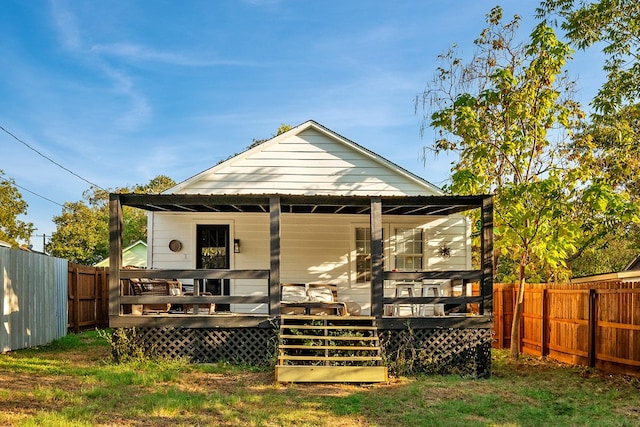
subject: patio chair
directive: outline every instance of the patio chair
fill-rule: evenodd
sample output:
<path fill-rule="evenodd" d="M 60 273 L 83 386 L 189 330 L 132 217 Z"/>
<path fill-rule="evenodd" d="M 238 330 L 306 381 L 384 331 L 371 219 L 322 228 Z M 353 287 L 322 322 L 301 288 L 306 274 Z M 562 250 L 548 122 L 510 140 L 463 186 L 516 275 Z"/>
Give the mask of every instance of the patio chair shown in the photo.
<path fill-rule="evenodd" d="M 156 295 L 171 296 L 181 295 L 182 291 L 182 285 L 180 281 L 174 280 L 169 280 L 140 278 L 133 278 L 129 280 L 133 296 L 140 296 Z M 164 303 L 162 304 L 145 304 L 138 308 L 142 314 L 163 313 L 167 313 L 171 308 L 171 303 Z M 136 306 L 133 309 L 134 315 L 136 312 Z"/>

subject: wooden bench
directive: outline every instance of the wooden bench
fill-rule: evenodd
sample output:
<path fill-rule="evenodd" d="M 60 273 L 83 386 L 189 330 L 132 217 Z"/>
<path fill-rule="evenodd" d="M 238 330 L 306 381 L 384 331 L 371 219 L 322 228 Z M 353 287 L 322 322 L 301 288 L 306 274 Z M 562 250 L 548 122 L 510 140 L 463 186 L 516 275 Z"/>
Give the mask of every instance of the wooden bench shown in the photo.
<path fill-rule="evenodd" d="M 333 314 L 343 316 L 348 315 L 347 304 L 343 302 L 339 302 L 337 294 L 337 285 L 331 284 L 312 284 L 282 284 L 282 293 L 281 310 L 283 314 L 306 314 L 304 315 Z"/>

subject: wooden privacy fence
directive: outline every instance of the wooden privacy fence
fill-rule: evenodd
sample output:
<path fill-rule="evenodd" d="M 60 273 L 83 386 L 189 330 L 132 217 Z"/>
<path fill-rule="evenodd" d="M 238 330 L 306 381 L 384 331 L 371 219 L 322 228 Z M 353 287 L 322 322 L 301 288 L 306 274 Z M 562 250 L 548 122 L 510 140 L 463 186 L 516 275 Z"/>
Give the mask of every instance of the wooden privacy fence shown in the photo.
<path fill-rule="evenodd" d="M 609 372 L 629 374 L 640 377 L 640 283 L 597 282 L 582 284 L 529 284 L 525 287 L 523 314 L 520 333 L 520 350 L 524 353 L 539 356 L 546 356 L 562 362 L 593 367 Z M 506 348 L 510 347 L 510 335 L 517 285 L 497 283 L 494 287 L 494 329 L 495 335 L 494 348 Z"/>
<path fill-rule="evenodd" d="M 108 327 L 109 320 L 108 315 L 108 293 L 109 291 L 108 268 L 103 268 L 69 263 L 68 270 L 68 330 L 76 333 L 87 329 Z"/>
<path fill-rule="evenodd" d="M 0 322 L 0 352 L 8 351 L 47 344 L 66 335 L 67 330 L 67 260 L 25 251 L 6 248 L 0 248 Z"/>

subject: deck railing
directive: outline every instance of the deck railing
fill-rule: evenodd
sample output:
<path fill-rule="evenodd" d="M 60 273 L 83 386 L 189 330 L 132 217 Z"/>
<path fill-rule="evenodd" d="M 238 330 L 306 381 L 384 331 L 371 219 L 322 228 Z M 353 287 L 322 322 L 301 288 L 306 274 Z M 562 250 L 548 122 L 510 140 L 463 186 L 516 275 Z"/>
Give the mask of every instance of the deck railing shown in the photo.
<path fill-rule="evenodd" d="M 456 282 L 462 287 L 463 291 L 461 295 L 439 296 L 428 296 L 416 295 L 412 297 L 408 296 L 388 297 L 383 298 L 383 305 L 408 304 L 413 304 L 417 305 L 428 304 L 443 304 L 449 307 L 457 307 L 454 311 L 460 313 L 466 313 L 472 306 L 475 307 L 474 314 L 488 314 L 483 312 L 482 305 L 485 295 L 465 295 L 464 291 L 469 283 L 477 283 L 481 281 L 482 277 L 482 271 L 478 270 L 457 270 L 455 271 L 427 271 L 407 272 L 387 271 L 383 272 L 383 277 L 386 282 L 395 282 L 395 284 L 409 283 L 413 282 L 418 283 L 425 281 Z M 477 289 L 482 289 L 478 285 Z"/>
<path fill-rule="evenodd" d="M 232 270 L 210 269 L 122 269 L 120 273 L 120 281 L 126 283 L 130 279 L 158 279 L 186 281 L 193 281 L 193 290 L 192 295 L 148 295 L 136 296 L 128 294 L 126 289 L 121 288 L 119 299 L 120 307 L 139 304 L 161 304 L 194 305 L 193 313 L 198 314 L 198 305 L 219 304 L 269 304 L 269 285 L 266 286 L 267 295 L 249 295 L 219 296 L 203 295 L 204 282 L 208 279 L 236 279 L 269 280 L 270 274 L 269 270 Z"/>
<path fill-rule="evenodd" d="M 269 282 L 270 270 L 233 270 L 211 269 L 122 269 L 120 273 L 121 282 L 126 283 L 130 279 L 152 279 L 179 280 L 183 282 L 193 282 L 193 291 L 188 295 L 145 295 L 139 296 L 129 294 L 128 290 L 121 287 L 119 299 L 120 307 L 142 304 L 144 305 L 157 304 L 196 305 L 221 304 L 266 304 L 269 308 L 268 313 L 273 313 L 274 309 L 270 305 L 271 299 Z M 383 304 L 387 305 L 406 304 L 418 305 L 429 304 L 444 304 L 447 308 L 455 307 L 452 312 L 465 313 L 470 304 L 479 309 L 474 314 L 483 314 L 481 310 L 483 295 L 463 295 L 445 296 L 417 296 L 383 297 Z M 393 281 L 397 282 L 408 281 L 443 280 L 454 281 L 466 289 L 468 283 L 477 283 L 482 279 L 482 272 L 478 270 L 457 270 L 455 271 L 431 271 L 407 272 L 385 271 L 383 275 L 385 281 Z M 204 284 L 207 279 L 239 279 L 262 280 L 266 281 L 264 295 L 247 295 L 219 296 L 203 295 Z M 193 310 L 193 314 L 198 314 L 198 310 Z"/>

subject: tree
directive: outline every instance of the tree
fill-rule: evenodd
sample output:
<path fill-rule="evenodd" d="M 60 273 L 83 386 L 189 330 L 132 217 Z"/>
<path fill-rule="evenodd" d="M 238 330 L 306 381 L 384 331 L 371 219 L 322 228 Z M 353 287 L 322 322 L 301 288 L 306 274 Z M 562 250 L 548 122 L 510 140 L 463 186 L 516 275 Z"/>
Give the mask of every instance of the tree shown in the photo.
<path fill-rule="evenodd" d="M 0 169 L 0 207 L 0 239 L 8 242 L 15 246 L 18 246 L 18 240 L 22 240 L 29 242 L 34 230 L 34 225 L 30 222 L 25 222 L 17 218 L 20 215 L 26 215 L 28 205 L 22 198 L 21 194 L 17 188 L 13 179 L 4 179 L 4 172 Z"/>
<path fill-rule="evenodd" d="M 608 76 L 592 103 L 597 113 L 607 115 L 619 111 L 621 107 L 636 104 L 640 99 L 640 87 L 637 83 L 640 79 L 640 2 L 633 0 L 600 0 L 596 1 L 576 0 L 543 0 L 537 10 L 538 17 L 543 18 L 558 16 L 562 19 L 561 25 L 571 43 L 581 49 L 586 49 L 596 44 L 600 45 L 606 57 L 603 67 Z"/>
<path fill-rule="evenodd" d="M 71 203 L 65 203 L 61 215 L 54 217 L 53 221 L 56 225 L 56 230 L 52 235 L 51 240 L 47 247 L 48 252 L 55 256 L 66 258 L 73 262 L 83 264 L 94 264 L 109 256 L 109 214 L 108 207 L 109 191 L 93 187 L 83 193 L 83 201 Z M 147 221 L 146 212 L 132 207 L 123 207 L 123 244 L 127 246 L 139 240 L 146 241 L 147 231 Z M 121 188 L 111 191 L 118 193 L 144 193 L 148 194 L 159 193 L 175 185 L 175 181 L 165 176 L 161 175 L 154 178 L 147 184 Z"/>
<path fill-rule="evenodd" d="M 577 142 L 577 148 L 582 150 L 583 160 L 590 162 L 590 167 L 602 169 L 605 177 L 615 188 L 631 192 L 636 197 L 640 197 L 640 185 L 636 179 L 640 168 L 640 84 L 640 2 L 625 0 L 602 0 L 589 2 L 582 0 L 543 0 L 537 12 L 539 18 L 561 17 L 560 25 L 571 43 L 579 49 L 585 50 L 595 45 L 601 46 L 605 57 L 603 68 L 607 74 L 606 80 L 590 104 L 594 107 L 589 126 L 585 128 Z"/>
<path fill-rule="evenodd" d="M 78 202 L 65 202 L 61 215 L 53 217 L 53 221 L 56 225 L 56 230 L 52 235 L 51 239 L 47 246 L 47 252 L 54 256 L 65 258 L 71 262 L 90 265 L 100 261 L 109 254 L 108 227 L 108 218 L 103 210 L 87 204 L 83 201 Z"/>
<path fill-rule="evenodd" d="M 592 171 L 594 176 L 599 176 L 612 190 L 636 203 L 640 198 L 640 182 L 636 179 L 640 171 L 640 106 L 623 107 L 619 112 L 602 115 L 587 125 L 574 139 L 573 144 L 577 159 L 586 168 Z M 640 231 L 637 225 L 624 218 L 609 218 L 606 222 L 595 215 L 588 224 L 591 234 L 591 239 L 583 244 L 570 260 L 574 275 L 585 275 L 616 271 L 620 271 L 630 261 L 636 257 L 640 248 Z"/>
<path fill-rule="evenodd" d="M 539 18 L 560 18 L 560 24 L 570 42 L 578 49 L 586 50 L 596 47 L 601 48 L 605 56 L 603 67 L 608 76 L 591 103 L 594 110 L 589 124 L 575 140 L 576 148 L 580 153 L 580 161 L 587 163 L 589 168 L 597 172 L 618 192 L 629 195 L 630 199 L 637 201 L 640 197 L 640 183 L 637 179 L 640 168 L 640 87 L 637 83 L 640 79 L 640 2 L 624 0 L 615 1 L 601 0 L 588 2 L 583 0 L 543 0 L 537 11 Z M 599 224 L 601 238 L 599 242 L 580 251 L 572 262 L 576 266 L 584 265 L 588 268 L 582 272 L 590 272 L 589 267 L 606 271 L 616 271 L 638 253 L 640 243 L 638 227 L 625 221 L 609 222 Z"/>
<path fill-rule="evenodd" d="M 474 42 L 478 50 L 467 64 L 457 54 L 455 47 L 439 57 L 443 65 L 437 69 L 434 79 L 418 99 L 424 107 L 423 130 L 429 125 L 436 130 L 436 139 L 429 148 L 435 152 L 456 152 L 459 157 L 452 169 L 451 185 L 446 190 L 459 194 L 493 193 L 495 197 L 495 259 L 505 259 L 503 265 L 512 267 L 510 275 L 519 281 L 512 329 L 511 357 L 518 358 L 519 331 L 525 284 L 528 278 L 538 275 L 550 280 L 568 276 L 567 260 L 584 237 L 576 209 L 577 204 L 594 209 L 603 208 L 602 216 L 610 214 L 600 202 L 611 195 L 599 180 L 594 190 L 590 186 L 590 173 L 575 161 L 570 138 L 582 123 L 585 114 L 571 97 L 574 84 L 562 70 L 571 54 L 569 46 L 557 39 L 553 30 L 543 22 L 535 27 L 527 44 L 516 44 L 515 39 L 519 17 L 503 25 L 501 7 L 495 7 L 487 16 L 488 26 Z"/>
<path fill-rule="evenodd" d="M 292 129 L 292 126 L 282 123 L 278 128 L 275 134 L 268 138 L 264 139 L 253 139 L 253 141 L 245 150 L 245 152 L 261 144 Z M 232 158 L 236 157 L 239 153 L 235 153 L 223 160 L 221 160 L 216 164 L 220 164 Z"/>

